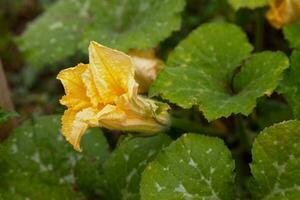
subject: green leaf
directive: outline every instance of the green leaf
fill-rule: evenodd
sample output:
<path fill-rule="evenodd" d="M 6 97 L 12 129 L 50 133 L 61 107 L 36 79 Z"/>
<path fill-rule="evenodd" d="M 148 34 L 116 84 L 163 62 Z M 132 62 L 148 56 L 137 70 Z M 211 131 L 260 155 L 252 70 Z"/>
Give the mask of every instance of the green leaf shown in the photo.
<path fill-rule="evenodd" d="M 141 184 L 141 195 L 143 200 L 153 200 L 194 199 L 216 199 L 229 200 L 234 199 L 234 172 L 234 162 L 228 149 L 220 139 L 206 136 L 193 134 L 186 134 L 174 142 L 159 154 L 155 160 L 149 164 L 143 173 Z"/>
<path fill-rule="evenodd" d="M 300 199 L 300 121 L 287 121 L 275 125 L 263 130 L 255 140 L 252 151 L 253 160 L 251 166 L 251 171 L 254 177 L 256 187 L 255 192 L 259 191 L 263 199 L 273 200 L 278 199 L 284 199 L 289 200 Z"/>
<path fill-rule="evenodd" d="M 300 49 L 300 21 L 298 22 L 285 26 L 283 30 L 284 36 L 287 41 L 288 41 L 291 48 Z"/>
<path fill-rule="evenodd" d="M 7 112 L 2 110 L 0 106 L 0 125 L 13 118 L 18 116 L 19 115 L 15 112 Z"/>
<path fill-rule="evenodd" d="M 0 178 L 0 189 L 4 185 L 8 188 L 15 186 L 14 182 L 20 180 L 14 176 L 17 174 L 22 174 L 26 179 L 35 180 L 46 187 L 53 185 L 70 186 L 70 184 L 75 184 L 76 174 L 74 170 L 78 162 L 82 162 L 81 167 L 83 170 L 87 168 L 94 168 L 99 166 L 107 156 L 108 152 L 107 145 L 100 131 L 93 129 L 83 137 L 83 152 L 82 154 L 75 152 L 69 143 L 64 139 L 59 131 L 60 129 L 60 121 L 59 116 L 38 117 L 32 121 L 28 121 L 14 131 L 7 140 L 0 144 Z M 16 193 L 23 193 L 23 189 L 20 185 L 19 189 L 15 187 Z M 81 180 L 79 176 L 78 185 L 81 185 Z M 28 189 L 28 191 L 24 189 L 24 192 L 30 192 Z M 94 175 L 90 178 L 93 179 Z"/>
<path fill-rule="evenodd" d="M 38 17 L 34 22 L 29 25 L 24 33 L 17 40 L 20 49 L 25 55 L 27 62 L 34 67 L 41 67 L 47 64 L 54 64 L 59 61 L 61 61 L 75 54 L 78 50 L 78 42 L 81 38 L 84 31 L 88 26 L 92 19 L 89 16 L 88 12 L 84 10 L 85 1 L 81 0 L 76 1 L 70 0 L 61 0 L 49 7 L 49 9 Z"/>
<path fill-rule="evenodd" d="M 240 9 L 241 8 L 245 8 L 254 9 L 260 7 L 266 6 L 267 5 L 269 0 L 228 0 L 232 7 L 236 10 Z"/>
<path fill-rule="evenodd" d="M 5 185 L 1 184 L 0 191 L 0 200 L 10 200 L 8 199 L 18 200 L 31 199 L 36 200 L 40 199 L 47 200 L 68 200 L 83 199 L 83 196 L 76 192 L 72 189 L 71 185 L 47 185 L 35 178 L 31 178 L 30 176 L 20 174 L 15 174 L 10 176 Z"/>
<path fill-rule="evenodd" d="M 80 160 L 78 160 L 76 164 L 74 173 L 76 182 L 81 190 L 87 194 L 92 195 L 101 195 L 104 193 L 102 189 L 105 183 L 103 175 L 103 166 L 104 162 L 108 159 L 109 155 L 109 146 L 103 134 L 98 134 L 100 132 L 92 129 L 92 131 L 83 137 L 81 143 L 83 150 L 84 156 L 82 156 Z"/>
<path fill-rule="evenodd" d="M 146 166 L 148 162 L 152 161 L 160 150 L 169 144 L 171 140 L 166 134 L 160 134 L 152 137 L 138 138 L 130 139 L 123 141 L 111 155 L 111 156 L 105 165 L 105 172 L 107 179 L 107 192 L 108 199 L 115 200 L 123 199 L 132 200 L 140 200 L 139 190 L 139 186 L 141 175 Z"/>
<path fill-rule="evenodd" d="M 119 49 L 125 51 L 129 49 L 140 49 L 153 48 L 160 42 L 165 39 L 174 31 L 179 29 L 181 21 L 180 13 L 183 9 L 185 4 L 185 0 L 151 0 L 147 1 L 141 0 L 130 0 L 126 1 L 112 0 L 61 0 L 49 7 L 50 8 L 32 23 L 18 40 L 19 46 L 26 56 L 28 63 L 33 66 L 40 67 L 46 64 L 53 64 L 72 56 L 79 51 L 86 54 L 89 42 L 94 40 L 104 45 Z"/>
<path fill-rule="evenodd" d="M 300 51 L 295 50 L 292 54 L 291 57 L 291 67 L 287 71 L 282 82 L 281 83 L 278 89 L 279 93 L 282 93 L 284 97 L 287 101 L 288 103 L 291 107 L 293 111 L 294 116 L 299 119 L 300 119 L 300 101 L 299 103 L 300 95 L 300 78 L 299 80 L 300 72 Z"/>
<path fill-rule="evenodd" d="M 39 3 L 44 10 L 46 9 L 52 4 L 56 1 L 58 0 L 38 0 Z"/>
<path fill-rule="evenodd" d="M 222 117 L 227 117 L 233 113 L 240 113 L 247 115 L 252 111 L 256 104 L 256 99 L 266 94 L 270 95 L 276 87 L 279 80 L 281 79 L 283 70 L 288 67 L 288 59 L 283 53 L 277 52 L 264 52 L 250 55 L 252 47 L 247 40 L 246 36 L 237 26 L 226 23 L 209 23 L 201 26 L 193 32 L 184 40 L 178 46 L 173 52 L 168 59 L 167 66 L 162 70 L 150 91 L 150 95 L 154 96 L 160 94 L 163 98 L 184 108 L 190 108 L 194 105 L 198 105 L 200 109 L 208 120 L 213 120 Z"/>

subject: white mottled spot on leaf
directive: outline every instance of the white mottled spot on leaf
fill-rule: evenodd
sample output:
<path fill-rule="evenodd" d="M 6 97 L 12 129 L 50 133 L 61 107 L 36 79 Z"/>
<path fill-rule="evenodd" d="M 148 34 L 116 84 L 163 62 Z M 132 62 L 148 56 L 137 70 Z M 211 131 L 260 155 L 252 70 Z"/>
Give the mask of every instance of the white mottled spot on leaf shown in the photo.
<path fill-rule="evenodd" d="M 149 157 L 153 156 L 156 152 L 155 150 L 150 150 L 148 154 L 148 158 Z"/>
<path fill-rule="evenodd" d="M 137 169 L 135 167 L 128 175 L 126 178 L 126 182 L 129 183 L 134 175 L 137 173 Z"/>
<path fill-rule="evenodd" d="M 212 152 L 212 149 L 210 148 L 205 152 L 208 154 Z"/>
<path fill-rule="evenodd" d="M 126 154 L 123 155 L 125 161 L 127 162 L 129 160 L 129 156 Z"/>
<path fill-rule="evenodd" d="M 13 144 L 11 147 L 11 151 L 13 155 L 14 154 L 18 152 L 18 148 L 17 144 Z"/>
<path fill-rule="evenodd" d="M 156 181 L 155 183 L 155 187 L 157 190 L 157 192 L 159 192 L 163 190 L 164 189 L 166 188 L 162 186 L 158 183 Z"/>
<path fill-rule="evenodd" d="M 55 22 L 49 26 L 49 30 L 53 30 L 63 27 L 63 23 L 60 21 L 56 21 L 58 22 Z"/>
<path fill-rule="evenodd" d="M 36 163 L 40 163 L 40 157 L 39 152 L 35 152 L 31 157 L 31 160 L 35 161 Z"/>
<path fill-rule="evenodd" d="M 197 166 L 197 162 L 196 164 L 192 158 L 190 158 L 190 160 L 188 164 L 193 167 L 196 168 L 197 168 L 198 164 Z"/>

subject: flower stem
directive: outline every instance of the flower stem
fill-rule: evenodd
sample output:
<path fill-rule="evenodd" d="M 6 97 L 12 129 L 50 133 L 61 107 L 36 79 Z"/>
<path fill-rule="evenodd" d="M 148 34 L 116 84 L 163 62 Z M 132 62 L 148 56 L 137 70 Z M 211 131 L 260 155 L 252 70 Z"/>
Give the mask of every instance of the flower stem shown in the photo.
<path fill-rule="evenodd" d="M 238 138 L 244 149 L 248 151 L 249 152 L 251 151 L 251 147 L 252 145 L 249 137 L 248 137 L 246 129 L 244 124 L 243 117 L 239 114 L 235 116 L 235 124 L 236 130 L 235 128 L 236 134 L 236 135 Z"/>
<path fill-rule="evenodd" d="M 174 117 L 171 117 L 171 127 L 182 130 L 186 132 L 204 133 L 210 135 L 215 135 L 215 134 L 212 128 L 207 127 L 203 127 L 200 123 L 194 122 L 186 119 Z"/>
<path fill-rule="evenodd" d="M 260 9 L 256 14 L 255 31 L 255 50 L 257 51 L 261 51 L 263 48 L 264 32 L 264 18 L 263 13 Z"/>

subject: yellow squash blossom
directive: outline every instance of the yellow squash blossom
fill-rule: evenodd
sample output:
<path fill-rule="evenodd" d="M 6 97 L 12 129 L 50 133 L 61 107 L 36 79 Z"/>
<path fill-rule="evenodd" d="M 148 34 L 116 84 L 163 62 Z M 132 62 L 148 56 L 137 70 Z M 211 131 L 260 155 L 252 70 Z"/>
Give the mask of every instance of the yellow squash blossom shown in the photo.
<path fill-rule="evenodd" d="M 153 49 L 145 51 L 130 51 L 129 54 L 131 57 L 135 65 L 135 78 L 139 85 L 139 93 L 144 93 L 148 92 L 150 86 L 154 81 L 156 79 L 157 75 L 160 70 L 162 66 L 162 61 L 155 57 L 155 53 Z"/>
<path fill-rule="evenodd" d="M 131 57 L 123 53 L 101 45 L 95 42 L 91 42 L 89 48 L 89 64 L 79 64 L 75 67 L 65 69 L 60 72 L 57 77 L 63 84 L 66 94 L 59 102 L 68 108 L 65 112 L 62 118 L 62 133 L 69 142 L 73 145 L 76 150 L 80 151 L 80 141 L 88 127 L 103 127 L 114 130 L 134 131 L 151 134 L 158 132 L 169 123 L 168 105 L 138 95 L 138 85 L 134 78 L 135 73 L 134 64 Z"/>
<path fill-rule="evenodd" d="M 300 20 L 300 0 L 271 0 L 270 3 L 270 8 L 268 12 L 267 13 L 267 18 L 270 24 L 274 27 L 278 29 L 282 28 L 284 25 L 295 22 L 295 21 Z"/>

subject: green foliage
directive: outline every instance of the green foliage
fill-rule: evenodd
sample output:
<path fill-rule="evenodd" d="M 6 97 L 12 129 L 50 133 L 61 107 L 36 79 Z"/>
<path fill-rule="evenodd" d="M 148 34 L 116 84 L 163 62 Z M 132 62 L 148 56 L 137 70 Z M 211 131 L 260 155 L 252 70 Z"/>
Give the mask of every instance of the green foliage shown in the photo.
<path fill-rule="evenodd" d="M 286 26 L 285 26 L 283 30 L 285 39 L 288 41 L 291 48 L 300 49 L 300 21 Z"/>
<path fill-rule="evenodd" d="M 40 16 L 32 23 L 18 40 L 20 49 L 25 53 L 28 63 L 35 67 L 41 67 L 47 64 L 54 64 L 67 58 L 74 55 L 77 52 L 87 53 L 87 48 L 90 41 L 94 40 L 104 45 L 119 49 L 125 51 L 129 49 L 142 49 L 153 48 L 161 41 L 165 39 L 174 31 L 180 28 L 180 13 L 184 7 L 184 0 L 149 0 L 151 1 L 137 0 L 121 1 L 115 0 L 60 0 L 47 9 L 47 11 Z"/>
<path fill-rule="evenodd" d="M 18 116 L 19 115 L 15 112 L 6 112 L 1 109 L 1 106 L 0 109 L 0 125 L 13 118 Z"/>
<path fill-rule="evenodd" d="M 222 140 L 215 138 L 193 134 L 185 134 L 160 153 L 155 160 L 148 165 L 142 176 L 141 189 L 141 195 L 143 200 L 153 200 L 194 199 L 230 199 L 234 199 L 233 185 L 234 179 L 234 164 L 230 152 L 224 144 Z"/>
<path fill-rule="evenodd" d="M 293 110 L 294 116 L 299 119 L 300 117 L 300 105 L 299 101 L 300 95 L 300 82 L 299 78 L 300 70 L 300 50 L 299 52 L 300 46 L 300 22 L 296 22 L 296 23 L 291 24 L 284 27 L 284 35 L 286 39 L 289 43 L 290 47 L 295 49 L 292 54 L 291 57 L 291 68 L 286 72 L 285 77 L 280 86 L 278 91 L 283 94 L 283 95 Z"/>
<path fill-rule="evenodd" d="M 288 66 L 288 60 L 284 54 L 280 52 L 264 52 L 251 55 L 252 46 L 248 42 L 245 34 L 235 25 L 224 23 L 209 23 L 201 26 L 193 32 L 183 41 L 178 45 L 168 59 L 167 66 L 162 71 L 149 92 L 152 96 L 160 94 L 163 98 L 184 108 L 189 108 L 196 104 L 209 121 L 222 117 L 227 117 L 233 113 L 240 113 L 247 115 L 252 111 L 256 104 L 256 99 L 266 94 L 269 96 L 276 87 L 278 82 L 282 77 L 282 73 Z"/>
<path fill-rule="evenodd" d="M 82 163 L 80 165 L 83 170 L 96 168 L 100 166 L 104 159 L 108 154 L 107 144 L 105 143 L 105 139 L 98 130 L 92 130 L 84 137 L 83 144 L 83 154 L 76 153 L 68 143 L 64 139 L 59 132 L 60 125 L 58 116 L 50 116 L 48 117 L 41 117 L 24 123 L 21 127 L 17 128 L 7 140 L 0 144 L 0 178 L 0 185 L 8 194 L 4 193 L 4 195 L 12 195 L 16 194 L 25 195 L 34 199 L 35 195 L 42 195 L 42 189 L 41 193 L 34 193 L 37 188 L 42 187 L 47 191 L 53 190 L 53 195 L 59 196 L 63 199 L 72 199 L 76 194 L 72 194 L 69 198 L 62 198 L 65 197 L 58 194 L 61 192 L 69 196 L 71 189 L 71 184 L 75 184 L 76 174 L 74 170 L 78 163 Z M 23 187 L 31 180 L 34 187 Z M 78 185 L 82 185 L 80 175 L 78 179 Z M 91 179 L 97 178 L 92 173 Z M 20 180 L 25 181 L 20 183 Z M 55 189 L 58 192 L 55 194 Z"/>
<path fill-rule="evenodd" d="M 148 163 L 148 162 L 152 161 L 160 150 L 169 144 L 171 140 L 167 135 L 163 134 L 158 135 L 153 137 L 143 138 L 139 138 L 129 139 L 122 142 L 111 155 L 111 156 L 107 161 L 105 165 L 106 182 L 107 194 L 107 199 L 116 200 L 123 199 L 132 200 L 136 200 L 140 199 L 139 190 L 139 186 L 141 175 Z"/>
<path fill-rule="evenodd" d="M 107 142 L 103 134 L 99 130 L 93 129 L 82 138 L 81 144 L 83 148 L 83 154 L 77 162 L 74 168 L 74 174 L 77 184 L 81 190 L 88 194 L 103 194 L 103 191 L 101 189 L 105 183 L 103 175 L 103 165 L 109 155 L 109 147 Z"/>
<path fill-rule="evenodd" d="M 265 100 L 257 104 L 257 113 L 256 111 L 257 116 L 256 120 L 258 125 L 261 129 L 283 121 L 293 119 L 293 114 L 291 108 L 286 104 L 278 101 L 272 100 Z"/>
<path fill-rule="evenodd" d="M 83 153 L 76 152 L 60 133 L 60 116 L 36 117 L 25 122 L 0 144 L 0 200 L 52 199 L 155 200 L 246 199 L 269 200 L 278 199 L 291 200 L 300 199 L 300 122 L 294 119 L 300 117 L 300 21 L 285 26 L 282 33 L 270 26 L 265 18 L 265 9 L 253 10 L 267 5 L 269 0 L 85 0 L 58 0 L 14 1 L 4 0 L 0 5 L 0 54 L 18 113 L 22 113 L 21 120 L 44 112 L 53 113 L 62 111 L 57 100 L 62 94 L 55 80 L 57 65 L 71 66 L 87 60 L 87 48 L 90 41 L 94 40 L 102 44 L 125 52 L 153 48 L 160 59 L 167 57 L 166 65 L 161 71 L 149 92 L 149 96 L 161 96 L 163 100 L 170 102 L 170 124 L 163 130 L 167 133 L 146 137 L 120 136 L 121 132 L 105 130 L 105 138 L 99 128 L 90 129 L 81 142 Z M 0 124 L 16 116 L 16 113 L 3 112 L 0 108 Z M 33 22 L 28 24 L 23 34 L 14 40 L 14 34 L 18 34 L 33 17 L 41 13 Z M 51 69 L 39 75 L 40 68 L 47 66 Z M 285 54 L 291 54 L 291 66 Z M 15 50 L 15 41 L 21 51 Z M 271 53 L 270 49 L 280 51 Z M 218 136 L 211 137 L 203 134 Z"/>
<path fill-rule="evenodd" d="M 291 66 L 289 70 L 287 71 L 283 80 L 280 85 L 279 90 L 280 94 L 281 92 L 289 104 L 292 108 L 295 117 L 299 119 L 300 119 L 300 101 L 299 103 L 300 95 L 300 78 L 299 80 L 300 72 L 300 51 L 295 50 L 292 54 L 291 57 Z"/>
<path fill-rule="evenodd" d="M 241 8 L 245 8 L 254 9 L 260 7 L 262 7 L 267 5 L 269 0 L 228 0 L 229 2 L 235 10 L 237 10 Z"/>
<path fill-rule="evenodd" d="M 27 175 L 22 175 L 22 173 L 17 173 L 9 176 L 9 180 L 6 180 L 5 185 L 1 183 L 0 194 L 0 199 L 7 200 L 18 200 L 31 199 L 36 200 L 40 199 L 47 200 L 64 200 L 68 199 L 72 200 L 83 199 L 83 196 L 78 193 L 74 192 L 70 185 L 51 185 L 45 184 L 41 181 L 35 178 L 30 177 Z M 1 178 L 1 182 L 3 181 Z"/>
<path fill-rule="evenodd" d="M 266 200 L 285 199 L 292 200 L 300 198 L 300 192 L 299 188 L 300 182 L 300 121 L 287 121 L 275 125 L 262 131 L 255 141 L 253 147 L 252 152 L 253 160 L 251 166 L 251 171 L 254 177 L 254 185 L 256 197 L 253 199 L 258 199 L 262 198 Z"/>
<path fill-rule="evenodd" d="M 73 55 L 78 49 L 78 41 L 79 41 L 83 31 L 87 28 L 89 21 L 88 17 L 79 12 L 83 6 L 83 1 L 62 0 L 57 2 L 31 24 L 29 24 L 27 29 L 17 41 L 19 43 L 19 47 L 24 53 L 28 63 L 29 64 L 35 67 L 41 67 L 46 64 L 53 64 L 66 58 Z"/>

